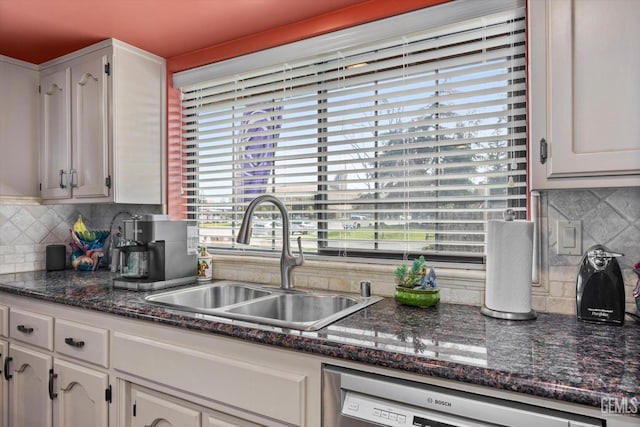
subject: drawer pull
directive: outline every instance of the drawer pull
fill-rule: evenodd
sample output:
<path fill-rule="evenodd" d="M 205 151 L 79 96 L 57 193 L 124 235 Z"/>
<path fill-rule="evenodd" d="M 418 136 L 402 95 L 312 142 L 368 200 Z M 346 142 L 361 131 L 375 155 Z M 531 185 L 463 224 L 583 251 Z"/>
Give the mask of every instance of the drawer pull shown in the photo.
<path fill-rule="evenodd" d="M 12 374 L 9 373 L 9 364 L 11 360 L 12 362 L 12 357 L 6 357 L 4 363 L 4 376 L 7 381 L 11 378 L 12 378 Z"/>
<path fill-rule="evenodd" d="M 54 400 L 57 396 L 58 394 L 54 392 L 54 385 L 53 383 L 55 379 L 56 379 L 58 375 L 54 373 L 54 369 L 50 369 L 49 372 L 49 381 L 48 388 L 49 396 L 50 400 Z"/>
<path fill-rule="evenodd" d="M 82 348 L 85 344 L 85 342 L 83 341 L 77 341 L 70 337 L 66 337 L 64 341 L 67 345 L 78 348 Z"/>
<path fill-rule="evenodd" d="M 17 325 L 17 330 L 21 332 L 26 334 L 30 334 L 33 333 L 34 329 L 31 327 L 27 327 L 24 325 Z"/>

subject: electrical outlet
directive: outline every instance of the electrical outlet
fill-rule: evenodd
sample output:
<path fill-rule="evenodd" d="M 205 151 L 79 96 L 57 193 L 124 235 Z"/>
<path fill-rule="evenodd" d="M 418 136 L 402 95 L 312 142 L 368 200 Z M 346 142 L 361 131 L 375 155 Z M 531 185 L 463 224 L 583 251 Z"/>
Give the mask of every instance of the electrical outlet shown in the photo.
<path fill-rule="evenodd" d="M 582 255 L 582 221 L 557 221 L 557 255 Z"/>

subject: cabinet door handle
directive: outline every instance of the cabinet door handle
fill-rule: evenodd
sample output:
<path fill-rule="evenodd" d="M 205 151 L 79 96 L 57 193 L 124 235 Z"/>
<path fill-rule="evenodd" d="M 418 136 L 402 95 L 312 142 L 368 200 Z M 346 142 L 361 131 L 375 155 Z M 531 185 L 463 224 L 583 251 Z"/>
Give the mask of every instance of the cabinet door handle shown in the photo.
<path fill-rule="evenodd" d="M 545 138 L 540 139 L 540 162 L 541 164 L 545 164 L 548 158 L 548 144 Z"/>
<path fill-rule="evenodd" d="M 77 170 L 73 169 L 71 169 L 70 172 L 70 184 L 72 188 L 74 188 L 78 187 L 77 180 Z"/>
<path fill-rule="evenodd" d="M 66 337 L 64 341 L 67 345 L 78 348 L 82 348 L 85 344 L 85 342 L 80 340 L 77 341 L 70 337 Z"/>
<path fill-rule="evenodd" d="M 66 184 L 64 183 L 63 182 L 63 176 L 67 173 L 63 170 L 60 170 L 59 173 L 59 187 L 63 189 L 66 188 Z"/>
<path fill-rule="evenodd" d="M 31 327 L 27 327 L 24 325 L 17 325 L 17 330 L 21 332 L 26 334 L 30 334 L 33 333 L 34 329 Z"/>
<path fill-rule="evenodd" d="M 56 379 L 58 375 L 54 373 L 54 369 L 50 369 L 49 372 L 49 380 L 48 389 L 50 400 L 52 400 L 56 398 L 58 394 L 54 392 L 54 385 L 53 383 L 55 379 Z"/>
<path fill-rule="evenodd" d="M 12 378 L 12 374 L 9 373 L 9 364 L 12 360 L 12 357 L 6 357 L 4 363 L 4 377 L 7 381 L 11 379 Z"/>

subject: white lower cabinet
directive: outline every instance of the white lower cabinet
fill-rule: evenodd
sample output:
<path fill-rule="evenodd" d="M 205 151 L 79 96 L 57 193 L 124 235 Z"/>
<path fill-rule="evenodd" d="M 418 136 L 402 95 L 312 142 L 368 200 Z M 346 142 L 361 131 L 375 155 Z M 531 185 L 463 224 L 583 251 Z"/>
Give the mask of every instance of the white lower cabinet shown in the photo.
<path fill-rule="evenodd" d="M 8 337 L 9 335 L 8 329 L 9 323 L 9 310 L 8 306 L 0 305 L 0 335 L 4 337 Z"/>
<path fill-rule="evenodd" d="M 136 384 L 127 383 L 128 396 L 127 409 L 128 414 L 124 417 L 126 427 L 221 427 L 258 427 L 264 425 L 255 423 L 234 416 L 210 409 L 201 407 L 192 403 L 174 397 Z"/>
<path fill-rule="evenodd" d="M 50 427 L 52 423 L 52 404 L 49 396 L 50 378 L 52 371 L 52 359 L 50 355 L 14 344 L 11 344 L 9 351 L 9 361 L 4 364 L 4 376 L 8 378 L 9 398 L 9 426 L 14 427 Z"/>
<path fill-rule="evenodd" d="M 54 360 L 54 372 L 56 377 L 52 379 L 53 383 L 52 389 L 54 390 L 53 411 L 54 427 L 81 427 L 85 426 L 102 427 L 109 427 L 109 403 L 105 398 L 105 391 L 109 389 L 109 379 L 108 374 L 61 360 Z"/>
<path fill-rule="evenodd" d="M 295 356 L 278 351 L 224 339 L 208 341 L 209 351 L 172 342 L 163 342 L 156 339 L 115 332 L 112 337 L 112 367 L 123 374 L 158 384 L 160 389 L 165 388 L 203 399 L 193 403 L 206 407 L 210 402 L 219 415 L 212 413 L 206 418 L 210 426 L 233 426 L 236 419 L 247 420 L 258 424 L 243 423 L 238 425 L 301 426 L 320 426 L 307 409 L 310 395 L 320 397 L 310 390 L 315 386 L 320 390 L 320 378 L 315 378 L 314 371 L 320 372 L 320 364 L 310 365 L 296 363 Z"/>
<path fill-rule="evenodd" d="M 51 355 L 14 344 L 12 344 L 9 353 L 9 361 L 3 364 L 4 376 L 9 391 L 8 408 L 9 426 L 14 427 L 52 427 L 109 427 L 108 407 L 109 403 L 105 398 L 105 391 L 109 389 L 108 374 L 84 367 L 62 360 L 54 359 Z"/>
<path fill-rule="evenodd" d="M 0 306 L 0 368 L 2 372 L 0 427 L 167 427 L 171 426 L 192 427 L 321 427 L 321 360 L 311 357 L 301 357 L 298 353 L 223 337 L 124 319 L 15 296 L 6 296 L 6 306 Z"/>
<path fill-rule="evenodd" d="M 8 382 L 5 378 L 4 373 L 5 360 L 8 356 L 8 342 L 0 339 L 0 427 L 8 427 Z"/>
<path fill-rule="evenodd" d="M 0 325 L 0 333 L 9 336 L 9 342 L 1 341 L 0 351 L 2 360 L 2 386 L 0 390 L 0 401 L 3 405 L 0 427 L 109 427 L 109 405 L 111 401 L 111 390 L 108 371 L 90 368 L 86 364 L 108 367 L 108 330 L 58 318 L 52 313 L 41 313 L 30 306 L 28 311 L 13 305 L 1 314 L 0 319 L 5 326 L 7 318 L 12 327 L 7 330 Z M 55 335 L 60 339 L 54 344 L 54 323 Z"/>
<path fill-rule="evenodd" d="M 128 427 L 146 427 L 150 426 L 159 427 L 201 427 L 201 411 L 189 407 L 187 403 L 178 401 L 160 393 L 147 390 L 135 385 L 131 385 L 130 398 L 131 415 L 126 425 Z"/>

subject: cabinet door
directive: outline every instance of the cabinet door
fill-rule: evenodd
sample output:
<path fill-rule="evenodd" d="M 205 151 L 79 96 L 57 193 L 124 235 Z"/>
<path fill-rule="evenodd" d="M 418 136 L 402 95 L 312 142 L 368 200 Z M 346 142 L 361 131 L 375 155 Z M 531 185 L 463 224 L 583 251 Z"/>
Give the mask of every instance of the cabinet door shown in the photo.
<path fill-rule="evenodd" d="M 8 343 L 0 340 L 0 427 L 4 427 L 8 426 L 8 381 L 5 380 L 4 373 L 4 366 L 5 358 L 8 357 Z"/>
<path fill-rule="evenodd" d="M 633 125 L 640 114 L 640 81 L 636 73 L 640 66 L 640 50 L 637 45 L 640 35 L 640 26 L 635 25 L 640 13 L 640 2 L 633 0 L 617 1 L 614 8 L 607 2 L 583 0 L 551 0 L 549 4 L 550 27 L 549 36 L 551 115 L 550 141 L 552 145 L 552 156 L 549 171 L 550 175 L 565 174 L 623 174 L 640 173 L 640 128 Z"/>
<path fill-rule="evenodd" d="M 90 197 L 105 197 L 109 195 L 109 189 L 106 180 L 109 175 L 108 168 L 109 159 L 108 108 L 108 78 L 107 73 L 108 55 L 103 55 L 72 66 L 71 72 L 72 90 L 72 124 L 73 128 L 72 145 L 72 160 L 71 181 L 73 188 L 73 194 L 75 198 Z"/>
<path fill-rule="evenodd" d="M 15 345 L 12 345 L 9 352 L 11 359 L 9 372 L 11 376 L 9 383 L 9 421 L 11 427 L 52 427 L 52 405 L 49 396 L 49 375 L 52 368 L 52 362 L 51 357 L 45 354 Z"/>
<path fill-rule="evenodd" d="M 40 82 L 40 117 L 41 129 L 40 133 L 41 149 L 40 173 L 41 185 L 41 197 L 45 199 L 68 198 L 72 195 L 69 180 L 69 171 L 71 167 L 70 97 L 70 70 L 66 68 L 55 73 L 42 78 Z"/>
<path fill-rule="evenodd" d="M 108 403 L 105 399 L 105 392 L 108 387 L 108 374 L 89 369 L 60 360 L 54 360 L 54 371 L 57 376 L 55 380 L 55 391 L 57 395 L 54 400 L 53 409 L 54 427 L 83 427 L 87 426 L 100 427 L 108 427 Z"/>
<path fill-rule="evenodd" d="M 0 196 L 39 197 L 39 160 L 38 119 L 39 99 L 38 86 L 40 78 L 40 74 L 37 68 L 22 63 L 0 55 L 0 87 L 2 91 L 0 106 L 0 144 L 2 151 L 0 158 Z"/>
<path fill-rule="evenodd" d="M 634 125 L 640 115 L 640 81 L 637 77 L 637 71 L 640 67 L 640 49 L 636 46 L 640 35 L 640 27 L 635 24 L 640 13 L 640 3 L 636 0 L 619 0 L 612 6 L 609 2 L 582 0 L 538 0 L 529 2 L 530 35 L 529 42 L 530 111 L 533 185 L 533 189 L 556 188 L 574 188 L 600 186 L 640 186 L 640 128 Z M 541 161 L 541 141 L 544 137 L 548 159 Z"/>
<path fill-rule="evenodd" d="M 131 427 L 201 427 L 201 415 L 199 411 L 180 404 L 173 400 L 165 399 L 159 394 L 138 389 L 132 386 L 131 393 L 131 402 L 134 407 L 131 419 Z"/>

